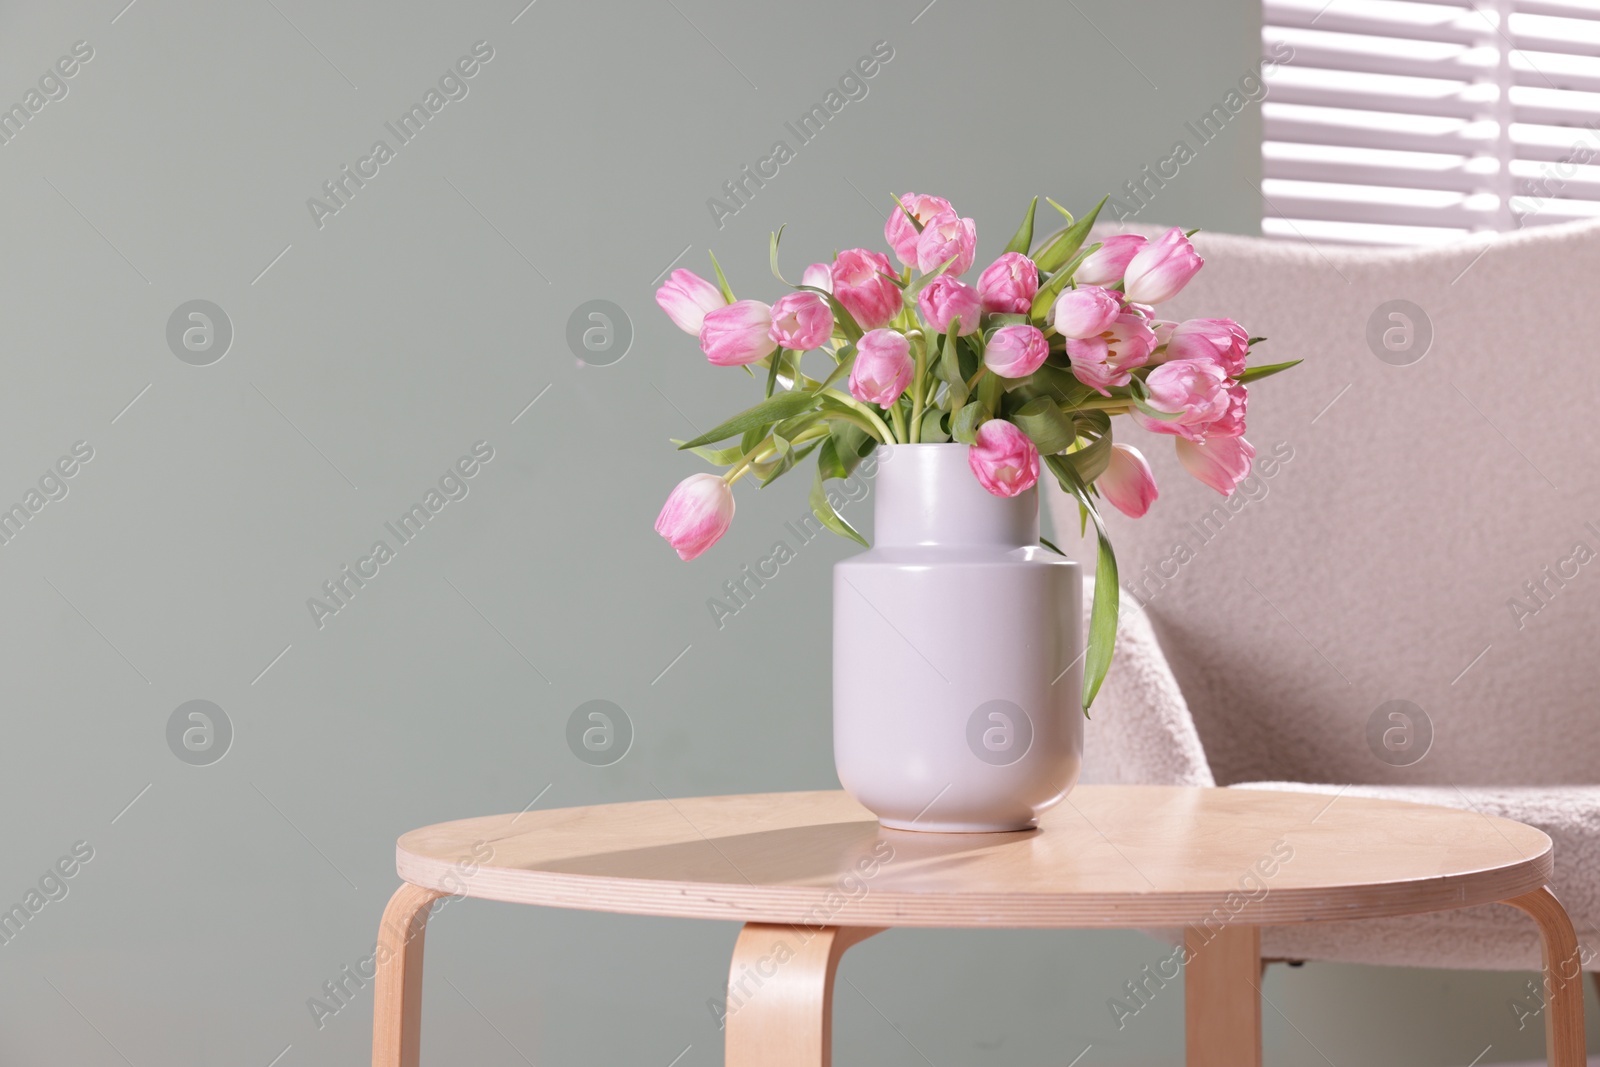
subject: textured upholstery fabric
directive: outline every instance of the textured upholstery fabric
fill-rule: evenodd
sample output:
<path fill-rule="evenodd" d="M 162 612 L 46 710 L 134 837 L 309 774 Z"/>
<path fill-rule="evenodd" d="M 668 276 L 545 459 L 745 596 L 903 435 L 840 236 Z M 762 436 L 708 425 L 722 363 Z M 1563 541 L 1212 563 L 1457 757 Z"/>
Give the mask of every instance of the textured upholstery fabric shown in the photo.
<path fill-rule="evenodd" d="M 1163 312 L 1173 318 L 1226 314 L 1267 338 L 1255 361 L 1307 360 L 1301 367 L 1253 386 L 1248 437 L 1258 448 L 1255 475 L 1227 502 L 1181 471 L 1168 439 L 1133 429 L 1123 434 L 1152 460 L 1162 496 L 1143 520 L 1108 513 L 1126 596 L 1127 635 L 1087 734 L 1086 780 L 1196 781 L 1195 744 L 1217 782 L 1359 783 L 1390 790 L 1430 785 L 1429 801 L 1464 808 L 1462 794 L 1484 797 L 1484 808 L 1542 827 L 1557 840 L 1557 887 L 1580 930 L 1600 928 L 1600 836 L 1600 747 L 1593 705 L 1600 682 L 1600 437 L 1587 414 L 1600 402 L 1600 224 L 1576 223 L 1421 250 L 1317 249 L 1300 242 L 1201 233 L 1195 240 L 1208 266 Z M 1538 963 L 1531 923 L 1497 907 L 1441 917 L 1269 933 L 1270 953 L 1434 966 L 1521 967 Z M 1374 742 L 1391 723 L 1379 707 L 1395 700 L 1413 701 L 1432 728 L 1431 748 L 1408 766 Z M 1380 359 L 1368 337 L 1404 324 L 1379 309 L 1397 299 L 1415 304 L 1413 348 Z M 1089 561 L 1073 504 L 1054 489 L 1050 501 L 1063 548 Z M 1420 351 L 1423 330 L 1433 334 L 1423 358 L 1395 366 Z M 1164 676 L 1161 655 L 1177 691 L 1149 682 Z M 1198 741 L 1191 744 L 1180 720 L 1191 715 Z"/>

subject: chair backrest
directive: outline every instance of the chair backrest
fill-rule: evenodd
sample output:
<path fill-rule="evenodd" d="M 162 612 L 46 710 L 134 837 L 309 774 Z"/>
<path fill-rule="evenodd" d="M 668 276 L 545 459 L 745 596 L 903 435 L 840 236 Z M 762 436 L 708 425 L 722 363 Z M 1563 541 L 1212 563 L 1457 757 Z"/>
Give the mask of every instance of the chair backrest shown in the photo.
<path fill-rule="evenodd" d="M 1195 239 L 1207 266 L 1163 311 L 1166 317 L 1227 316 L 1268 339 L 1252 362 L 1304 359 L 1304 365 L 1251 387 L 1248 439 L 1258 448 L 1254 474 L 1227 500 L 1183 473 L 1168 439 L 1130 428 L 1121 437 L 1146 452 L 1162 496 L 1140 521 L 1107 510 L 1128 601 L 1138 599 L 1154 624 L 1218 782 L 1284 777 L 1309 781 L 1548 784 L 1600 781 L 1600 734 L 1591 711 L 1600 676 L 1600 224 L 1580 223 L 1480 238 L 1433 250 L 1318 249 L 1299 241 L 1202 234 Z M 1134 746 L 1111 733 L 1148 734 L 1153 727 L 1121 706 L 1092 725 L 1088 749 Z M 1056 491 L 1052 498 L 1058 532 L 1077 534 L 1077 509 Z"/>

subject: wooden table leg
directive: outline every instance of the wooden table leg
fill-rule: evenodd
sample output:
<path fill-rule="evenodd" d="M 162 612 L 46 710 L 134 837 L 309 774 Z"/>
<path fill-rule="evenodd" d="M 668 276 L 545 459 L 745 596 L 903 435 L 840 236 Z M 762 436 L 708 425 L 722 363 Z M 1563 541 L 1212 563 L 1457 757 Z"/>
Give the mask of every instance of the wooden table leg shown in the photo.
<path fill-rule="evenodd" d="M 736 943 L 730 971 L 725 1020 L 725 1064 L 729 1067 L 829 1067 L 831 1060 L 832 991 L 837 964 L 847 948 L 880 932 L 881 928 L 841 927 L 812 928 L 751 923 L 744 925 Z"/>
<path fill-rule="evenodd" d="M 432 903 L 445 893 L 404 883 L 393 895 L 384 912 L 378 936 L 374 998 L 373 1067 L 419 1067 L 423 956 L 425 929 Z"/>
<path fill-rule="evenodd" d="M 1187 956 L 1184 972 L 1187 1067 L 1262 1067 L 1262 1018 L 1260 988 L 1260 928 L 1252 925 L 1226 925 L 1217 930 L 1191 926 L 1185 933 Z"/>
<path fill-rule="evenodd" d="M 1544 888 L 1503 902 L 1530 914 L 1540 929 L 1544 970 L 1544 1009 L 1548 1064 L 1552 1067 L 1583 1067 L 1586 1063 L 1582 961 L 1573 926 L 1564 908 L 1549 888 Z"/>

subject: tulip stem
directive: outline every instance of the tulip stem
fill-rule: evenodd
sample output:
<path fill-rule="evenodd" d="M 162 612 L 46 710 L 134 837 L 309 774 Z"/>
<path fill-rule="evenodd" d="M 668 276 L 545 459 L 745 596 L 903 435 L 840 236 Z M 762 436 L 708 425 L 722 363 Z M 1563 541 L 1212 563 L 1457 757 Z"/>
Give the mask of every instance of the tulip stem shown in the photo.
<path fill-rule="evenodd" d="M 727 484 L 732 485 L 750 471 L 755 463 L 762 462 L 770 458 L 778 452 L 777 447 L 768 436 L 725 473 L 721 476 Z M 790 442 L 791 446 L 798 445 L 826 436 L 828 432 L 826 425 L 818 425 L 809 428 L 799 434 Z M 856 422 L 866 428 L 863 420 L 859 421 L 848 413 L 825 413 L 824 419 L 834 417 L 847 421 Z"/>
<path fill-rule="evenodd" d="M 920 443 L 921 431 L 925 405 L 924 389 L 925 356 L 927 344 L 926 338 L 918 331 L 912 331 L 916 335 L 913 342 L 916 350 L 913 376 L 911 385 L 912 393 L 912 415 L 907 443 Z"/>
<path fill-rule="evenodd" d="M 1070 407 L 1075 410 L 1102 410 L 1112 415 L 1126 413 L 1132 410 L 1133 405 L 1130 399 L 1114 398 L 1094 398 L 1073 403 Z"/>

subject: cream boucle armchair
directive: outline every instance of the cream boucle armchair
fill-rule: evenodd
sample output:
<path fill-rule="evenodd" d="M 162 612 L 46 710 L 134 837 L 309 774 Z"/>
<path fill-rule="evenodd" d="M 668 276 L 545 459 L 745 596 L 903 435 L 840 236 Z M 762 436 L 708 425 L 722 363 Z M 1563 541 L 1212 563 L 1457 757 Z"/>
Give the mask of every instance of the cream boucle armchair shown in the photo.
<path fill-rule="evenodd" d="M 1085 780 L 1229 785 L 1404 798 L 1510 817 L 1542 828 L 1556 841 L 1556 891 L 1574 919 L 1590 970 L 1600 961 L 1600 731 L 1594 703 L 1600 690 L 1600 224 L 1570 224 L 1421 250 L 1316 249 L 1306 243 L 1201 233 L 1195 240 L 1207 267 L 1164 311 L 1171 318 L 1226 314 L 1267 339 L 1255 361 L 1306 360 L 1301 367 L 1253 386 L 1247 437 L 1258 449 L 1255 474 L 1227 501 L 1182 472 L 1167 439 L 1135 430 L 1124 435 L 1152 460 L 1162 496 L 1143 520 L 1108 514 L 1126 593 L 1118 654 L 1088 730 Z M 1417 918 L 1265 929 L 1264 957 L 1458 968 L 1537 969 L 1540 961 L 1535 927 L 1510 908 L 1488 906 Z M 1078 532 L 1077 507 L 1057 491 L 1049 504 L 1063 539 Z"/>

